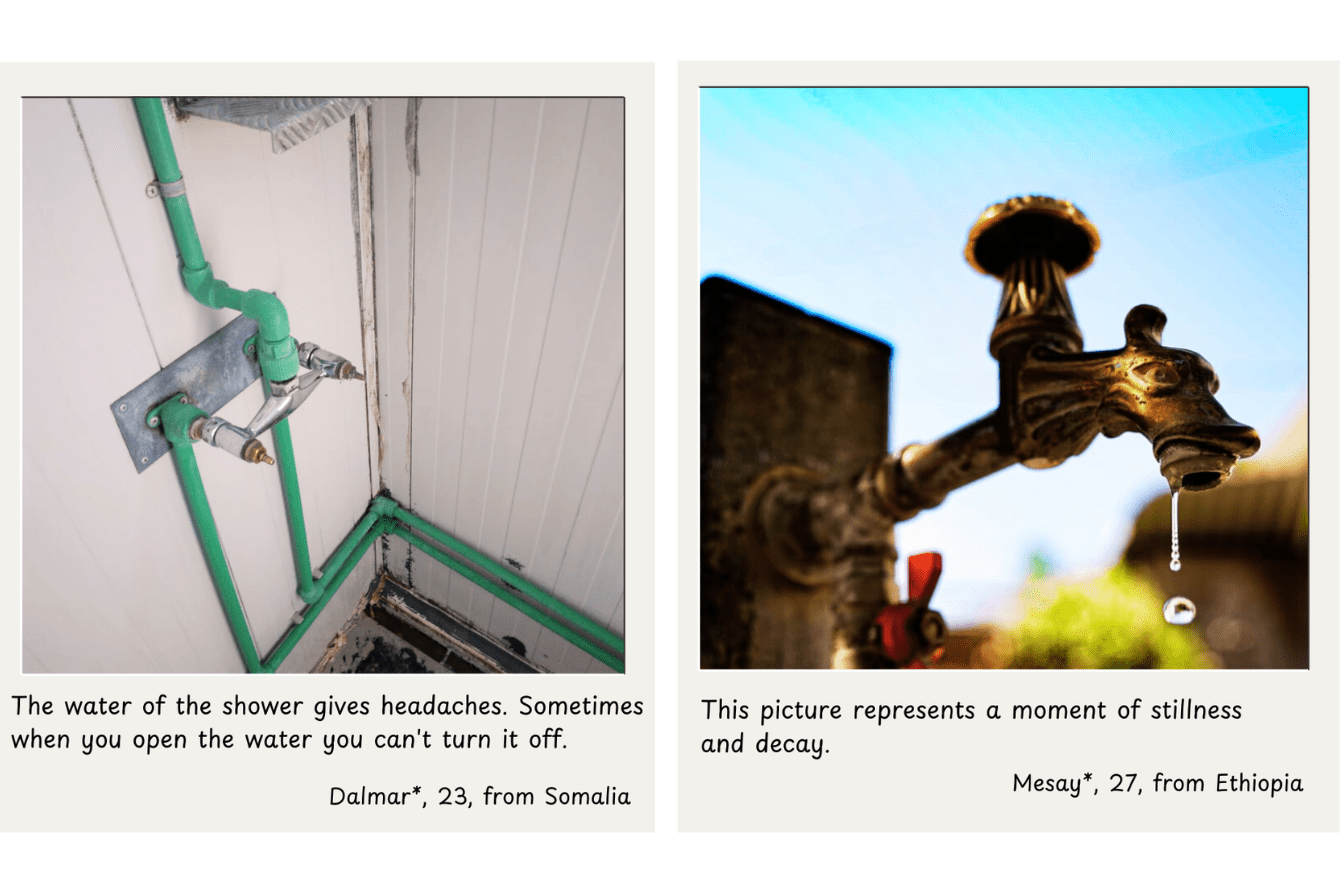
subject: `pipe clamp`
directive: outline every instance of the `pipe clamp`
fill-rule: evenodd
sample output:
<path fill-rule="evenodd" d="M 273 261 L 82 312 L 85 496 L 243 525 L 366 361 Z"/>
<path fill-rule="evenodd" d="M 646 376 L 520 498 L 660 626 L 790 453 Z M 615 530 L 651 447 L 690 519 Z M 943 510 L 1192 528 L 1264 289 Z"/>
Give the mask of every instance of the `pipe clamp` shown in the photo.
<path fill-rule="evenodd" d="M 173 182 L 167 183 L 156 181 L 151 186 L 156 186 L 159 195 L 165 199 L 183 196 L 187 193 L 183 177 Z"/>

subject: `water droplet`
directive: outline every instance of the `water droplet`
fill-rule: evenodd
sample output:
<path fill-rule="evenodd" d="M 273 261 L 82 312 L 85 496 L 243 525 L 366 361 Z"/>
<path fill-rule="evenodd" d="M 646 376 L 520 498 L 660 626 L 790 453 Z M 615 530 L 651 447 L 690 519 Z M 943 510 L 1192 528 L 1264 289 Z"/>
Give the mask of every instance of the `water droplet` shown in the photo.
<path fill-rule="evenodd" d="M 1190 623 L 1194 620 L 1196 613 L 1196 607 L 1191 600 L 1182 596 L 1174 596 L 1165 601 L 1163 608 L 1163 615 L 1168 623 L 1179 625 L 1185 625 Z"/>
<path fill-rule="evenodd" d="M 1178 523 L 1178 509 L 1179 489 L 1173 488 L 1171 498 L 1171 560 L 1169 566 L 1171 571 L 1176 572 L 1181 569 Z"/>

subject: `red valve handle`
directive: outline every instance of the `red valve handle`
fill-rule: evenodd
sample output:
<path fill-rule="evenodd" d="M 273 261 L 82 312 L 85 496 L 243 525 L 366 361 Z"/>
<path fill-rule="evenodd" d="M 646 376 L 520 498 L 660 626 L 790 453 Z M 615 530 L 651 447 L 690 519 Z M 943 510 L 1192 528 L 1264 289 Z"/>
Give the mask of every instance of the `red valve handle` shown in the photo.
<path fill-rule="evenodd" d="M 910 556 L 908 560 L 908 580 L 909 600 L 898 604 L 885 605 L 875 622 L 880 631 L 881 644 L 886 655 L 896 663 L 907 668 L 924 669 L 927 664 L 915 653 L 920 643 L 918 637 L 910 628 L 914 619 L 926 609 L 941 574 L 943 563 L 941 553 L 929 552 Z M 933 664 L 944 652 L 941 646 L 927 658 Z"/>
<path fill-rule="evenodd" d="M 937 552 L 928 552 L 910 556 L 908 560 L 908 578 L 909 600 L 913 602 L 929 601 L 939 580 L 943 566 L 942 555 Z"/>

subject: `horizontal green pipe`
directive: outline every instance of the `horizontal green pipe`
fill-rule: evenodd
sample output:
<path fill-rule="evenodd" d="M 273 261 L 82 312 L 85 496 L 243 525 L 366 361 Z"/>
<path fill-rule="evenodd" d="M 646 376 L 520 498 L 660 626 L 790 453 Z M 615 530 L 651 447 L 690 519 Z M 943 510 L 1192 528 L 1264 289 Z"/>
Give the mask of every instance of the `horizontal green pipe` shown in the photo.
<path fill-rule="evenodd" d="M 343 554 L 346 560 L 332 572 L 324 576 L 318 583 L 321 594 L 317 601 L 306 609 L 302 620 L 299 624 L 291 628 L 264 663 L 264 671 L 272 673 L 276 671 L 327 605 L 344 581 L 355 568 L 363 556 L 390 523 L 369 513 L 350 533 L 332 558 L 332 567 L 335 558 Z M 363 535 L 356 538 L 361 530 Z"/>
<path fill-rule="evenodd" d="M 393 513 L 395 518 L 405 524 L 427 534 L 448 548 L 511 584 L 612 651 L 623 654 L 624 642 L 620 637 L 591 620 L 525 579 L 426 521 L 398 506 Z"/>
<path fill-rule="evenodd" d="M 162 410 L 165 431 L 168 435 L 188 507 L 194 521 L 205 557 L 227 618 L 248 672 L 259 672 L 262 668 L 222 547 L 216 525 L 193 452 L 192 442 L 184 430 L 192 420 L 205 414 L 189 404 L 179 404 L 174 401 Z"/>
<path fill-rule="evenodd" d="M 396 525 L 391 531 L 439 562 L 480 586 L 601 662 L 618 672 L 624 672 L 624 663 L 621 658 L 609 654 L 577 633 L 558 623 L 534 606 L 518 598 L 505 587 L 479 573 L 462 562 L 448 555 L 403 526 Z"/>

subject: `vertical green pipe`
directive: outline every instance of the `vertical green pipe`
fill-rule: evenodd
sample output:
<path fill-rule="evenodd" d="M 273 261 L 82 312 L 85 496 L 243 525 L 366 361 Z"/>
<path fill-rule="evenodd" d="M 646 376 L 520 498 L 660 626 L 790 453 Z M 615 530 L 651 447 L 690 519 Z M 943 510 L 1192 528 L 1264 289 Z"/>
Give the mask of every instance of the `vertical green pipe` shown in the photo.
<path fill-rule="evenodd" d="M 313 578 L 303 510 L 288 419 L 282 419 L 271 427 L 280 474 L 282 490 L 285 500 L 299 596 L 307 605 L 315 602 L 320 596 Z M 262 378 L 265 395 L 270 396 L 269 380 Z"/>
<path fill-rule="evenodd" d="M 298 593 L 304 602 L 311 604 L 319 597 L 313 578 L 304 517 L 288 420 L 284 418 L 271 427 L 281 474 L 281 485 L 287 506 L 291 543 L 298 585 Z"/>
<path fill-rule="evenodd" d="M 193 452 L 193 446 L 184 428 L 197 416 L 204 414 L 197 409 L 186 404 L 177 415 L 181 421 L 174 425 L 166 408 L 163 412 L 164 426 L 172 444 L 172 451 L 189 510 L 195 523 L 203 551 L 230 626 L 241 653 L 248 672 L 261 672 L 262 666 L 225 558 L 215 522 Z"/>
<path fill-rule="evenodd" d="M 609 654 L 574 631 L 557 623 L 537 608 L 518 598 L 504 587 L 441 551 L 405 527 L 397 525 L 391 531 L 444 565 L 480 586 L 609 667 L 620 673 L 624 672 L 624 664 L 621 658 Z"/>
<path fill-rule="evenodd" d="M 157 178 L 160 183 L 172 183 L 182 179 L 161 103 L 161 99 L 157 97 L 133 98 L 134 106 L 148 147 Z"/>
<path fill-rule="evenodd" d="M 182 179 L 160 97 L 134 98 L 134 104 L 158 182 L 162 184 L 175 184 Z M 193 271 L 201 271 L 207 267 L 186 196 L 182 195 L 163 198 L 184 268 Z"/>
<path fill-rule="evenodd" d="M 274 673 L 295 647 L 373 543 L 384 531 L 383 527 L 391 523 L 370 514 L 362 520 L 369 524 L 360 523 L 346 538 L 336 554 L 344 553 L 347 557 L 343 564 L 321 579 L 319 587 L 321 591 L 318 600 L 306 609 L 302 621 L 287 633 L 264 663 L 264 672 Z M 355 546 L 349 547 L 359 532 L 363 531 Z"/>
<path fill-rule="evenodd" d="M 520 576 L 421 518 L 399 507 L 392 513 L 397 520 L 428 535 L 469 560 L 509 583 L 610 649 L 623 652 L 623 642 L 619 637 Z"/>

